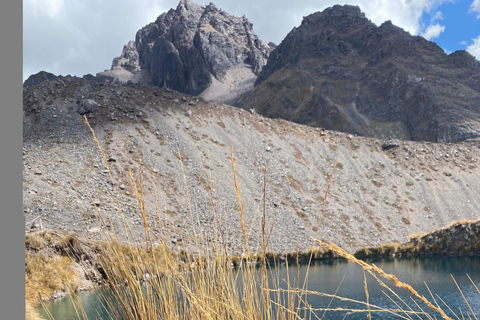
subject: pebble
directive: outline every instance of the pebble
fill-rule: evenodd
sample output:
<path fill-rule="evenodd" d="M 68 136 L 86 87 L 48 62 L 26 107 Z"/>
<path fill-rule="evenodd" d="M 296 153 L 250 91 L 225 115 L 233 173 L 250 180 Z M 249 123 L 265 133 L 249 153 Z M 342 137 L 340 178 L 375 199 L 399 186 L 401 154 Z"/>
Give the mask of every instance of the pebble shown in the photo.
<path fill-rule="evenodd" d="M 89 234 L 90 233 L 98 233 L 102 230 L 98 227 L 95 227 L 91 228 L 87 230 Z"/>

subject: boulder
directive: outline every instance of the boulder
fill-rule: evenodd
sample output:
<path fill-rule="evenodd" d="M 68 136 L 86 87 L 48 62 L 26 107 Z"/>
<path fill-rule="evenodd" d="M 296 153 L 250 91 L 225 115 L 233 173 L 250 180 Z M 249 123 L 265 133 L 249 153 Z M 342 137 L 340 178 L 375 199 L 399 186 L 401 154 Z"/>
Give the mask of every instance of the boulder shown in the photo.
<path fill-rule="evenodd" d="M 81 115 L 92 113 L 96 110 L 98 109 L 98 104 L 95 100 L 91 99 L 85 99 L 87 100 L 83 100 L 78 108 L 78 113 Z"/>
<path fill-rule="evenodd" d="M 383 142 L 382 146 L 382 150 L 386 151 L 387 150 L 391 150 L 389 149 L 395 148 L 400 146 L 400 141 L 397 139 L 391 139 L 384 142 Z"/>

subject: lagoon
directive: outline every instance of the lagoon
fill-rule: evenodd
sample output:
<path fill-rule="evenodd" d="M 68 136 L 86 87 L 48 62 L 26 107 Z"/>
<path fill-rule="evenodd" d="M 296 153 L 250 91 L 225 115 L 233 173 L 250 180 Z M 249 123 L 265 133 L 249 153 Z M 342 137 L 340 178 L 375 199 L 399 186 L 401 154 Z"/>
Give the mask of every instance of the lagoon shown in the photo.
<path fill-rule="evenodd" d="M 450 317 L 455 317 L 441 301 L 445 301 L 452 310 L 461 318 L 461 314 L 468 318 L 469 309 L 451 276 L 453 276 L 476 314 L 480 314 L 480 294 L 470 280 L 467 275 L 480 287 L 480 257 L 454 257 L 436 256 L 434 257 L 368 259 L 367 263 L 373 263 L 388 273 L 394 274 L 398 279 L 407 283 L 429 300 L 433 300 L 425 284 L 427 284 L 435 299 Z M 297 274 L 300 275 L 300 286 L 302 286 L 308 269 L 308 290 L 331 294 L 355 300 L 366 301 L 364 278 L 364 271 L 360 266 L 342 259 L 325 261 L 314 261 L 309 268 L 304 263 L 298 266 L 292 265 L 288 268 L 284 265 L 270 269 L 270 282 L 278 282 L 281 288 L 287 288 L 286 279 L 290 278 L 290 284 L 295 287 Z M 370 307 L 373 311 L 375 305 L 385 308 L 397 308 L 396 302 L 404 309 L 409 308 L 385 288 L 378 284 L 377 280 L 367 273 L 366 276 Z M 103 308 L 97 294 L 90 292 L 80 292 L 78 296 L 87 313 L 89 319 L 110 319 L 107 313 Z M 46 306 L 54 319 L 79 319 L 69 297 L 47 302 Z M 365 308 L 359 304 L 321 296 L 309 294 L 306 299 L 312 308 L 334 308 L 352 309 Z M 353 313 L 349 311 L 327 311 L 319 310 L 314 313 L 320 318 L 324 315 L 324 319 L 367 319 L 367 313 Z M 411 307 L 418 310 L 411 298 L 409 293 L 404 289 L 395 288 L 394 291 Z M 400 319 L 400 317 L 384 312 L 371 312 L 372 319 Z M 423 310 L 428 311 L 427 305 L 419 303 Z M 40 313 L 45 319 L 49 319 L 44 310 Z M 391 281 L 383 279 L 386 285 L 391 285 Z M 431 312 L 439 319 L 439 314 Z"/>

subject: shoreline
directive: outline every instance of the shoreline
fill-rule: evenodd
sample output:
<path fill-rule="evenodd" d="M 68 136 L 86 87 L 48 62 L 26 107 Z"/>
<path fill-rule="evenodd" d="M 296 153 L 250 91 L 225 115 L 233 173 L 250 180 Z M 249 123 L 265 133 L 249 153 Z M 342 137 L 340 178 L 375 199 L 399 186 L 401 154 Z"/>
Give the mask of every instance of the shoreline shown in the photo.
<path fill-rule="evenodd" d="M 58 258 L 67 256 L 71 258 L 73 273 L 69 273 L 72 281 L 76 282 L 76 287 L 73 292 L 85 291 L 98 288 L 108 282 L 101 264 L 98 260 L 98 256 L 108 246 L 107 241 L 89 240 L 83 239 L 70 233 L 54 230 L 39 230 L 26 235 L 26 256 L 45 255 L 54 261 Z M 425 235 L 412 236 L 409 242 L 402 244 L 386 244 L 372 248 L 362 248 L 352 254 L 358 259 L 395 258 L 428 257 L 433 256 L 480 256 L 480 221 L 470 221 L 462 220 L 453 223 L 441 229 Z M 288 252 L 277 253 L 265 252 L 265 261 L 269 264 L 283 264 L 288 260 L 291 264 L 300 263 L 345 259 L 335 252 L 315 246 L 311 246 L 308 251 Z M 228 255 L 230 267 L 241 268 L 251 262 L 261 267 L 263 254 L 250 252 L 248 256 L 244 255 Z M 171 253 L 177 256 L 179 263 L 183 263 L 186 269 L 190 267 L 187 263 L 193 264 L 199 258 L 196 254 L 188 253 L 183 248 Z M 67 295 L 69 290 L 65 289 L 55 289 L 49 297 L 42 297 L 44 301 L 54 300 Z M 42 243 L 39 239 L 32 239 L 32 234 L 41 236 L 46 241 Z M 123 245 L 134 247 L 129 244 Z"/>

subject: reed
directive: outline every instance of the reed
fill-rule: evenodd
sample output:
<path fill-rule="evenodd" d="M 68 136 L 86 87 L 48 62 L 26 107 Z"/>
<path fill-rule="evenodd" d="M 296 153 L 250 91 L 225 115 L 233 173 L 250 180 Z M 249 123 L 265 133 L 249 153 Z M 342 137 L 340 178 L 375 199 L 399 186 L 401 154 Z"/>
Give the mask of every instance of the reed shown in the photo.
<path fill-rule="evenodd" d="M 388 314 L 403 319 L 421 318 L 432 319 L 431 315 L 420 307 L 420 302 L 444 319 L 451 319 L 440 306 L 421 295 L 411 286 L 375 266 L 358 259 L 336 245 L 317 240 L 318 231 L 308 251 L 304 253 L 298 252 L 281 255 L 267 250 L 271 229 L 267 224 L 268 213 L 266 207 L 268 163 L 266 157 L 263 170 L 264 180 L 261 236 L 262 242 L 261 252 L 255 254 L 249 246 L 244 210 L 235 164 L 235 157 L 231 146 L 232 172 L 238 206 L 238 216 L 243 242 L 243 256 L 235 256 L 228 250 L 211 182 L 209 184 L 211 206 L 215 217 L 216 237 L 209 243 L 200 241 L 205 235 L 196 230 L 192 237 L 195 241 L 196 253 L 190 252 L 186 246 L 177 251 L 168 246 L 168 237 L 164 234 L 153 233 L 148 226 L 148 217 L 156 215 L 162 226 L 157 203 L 155 214 L 146 212 L 144 202 L 144 180 L 137 184 L 133 173 L 129 173 L 138 203 L 138 210 L 144 224 L 145 238 L 140 242 L 122 242 L 117 235 L 118 230 L 110 229 L 98 251 L 97 261 L 100 265 L 109 290 L 101 293 L 111 319 L 133 320 L 154 319 L 219 319 L 264 320 L 327 319 L 331 312 L 344 314 L 353 313 L 363 314 L 370 320 L 374 314 Z M 364 279 L 365 301 L 346 298 L 333 294 L 312 291 L 308 289 L 308 281 L 300 283 L 299 266 L 302 258 L 310 264 L 313 259 L 338 257 L 339 256 L 357 264 L 384 286 L 389 288 L 380 278 L 392 281 L 393 286 L 407 290 L 419 302 L 418 311 L 400 302 L 395 309 L 376 305 L 370 301 L 366 273 Z M 283 259 L 287 269 L 297 265 L 297 277 L 281 279 L 269 265 L 272 261 L 277 267 Z M 312 306 L 307 298 L 315 295 L 328 298 L 330 302 L 324 306 Z M 357 305 L 355 307 L 331 307 L 331 302 L 336 300 Z M 335 163 L 324 199 L 321 213 L 325 210 L 329 188 L 333 180 Z M 87 319 L 83 307 L 77 302 L 79 319 Z M 32 247 L 41 246 L 41 240 L 30 237 L 29 241 Z M 182 165 L 184 184 L 188 195 L 187 177 Z M 196 214 L 188 202 L 192 223 Z M 471 314 L 458 319 L 476 318 L 470 307 Z M 320 230 L 323 214 L 321 214 L 316 230 Z M 392 247 L 384 247 L 384 252 L 395 249 Z M 155 181 L 152 175 L 152 184 L 156 191 Z M 285 281 L 286 288 L 282 288 L 281 281 Z M 93 136 L 100 150 L 101 146 Z M 128 226 L 122 231 L 128 233 Z M 152 239 L 158 240 L 155 246 Z M 75 302 L 75 293 L 72 298 Z"/>
<path fill-rule="evenodd" d="M 374 265 L 370 265 L 363 261 L 358 259 L 353 255 L 342 249 L 334 244 L 325 243 L 315 239 L 315 243 L 316 242 L 324 247 L 337 253 L 341 256 L 361 266 L 365 270 L 371 273 L 376 273 L 384 278 L 392 281 L 394 286 L 405 289 L 408 291 L 416 298 L 427 305 L 431 310 L 439 313 L 443 319 L 453 319 L 446 315 L 445 311 L 437 305 L 435 305 L 417 292 L 412 286 L 406 283 L 399 280 L 395 275 L 386 273 L 381 269 Z"/>

